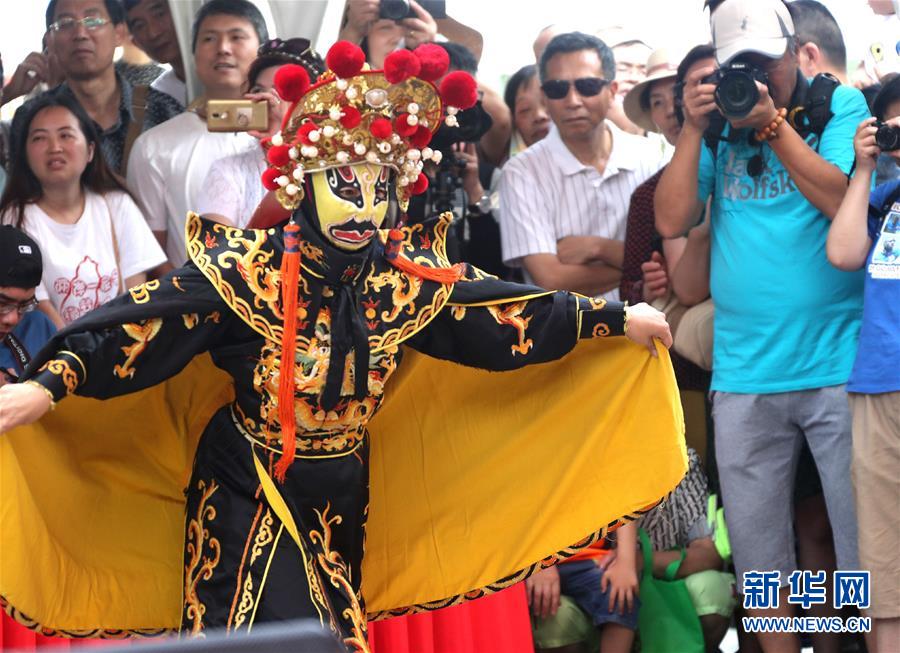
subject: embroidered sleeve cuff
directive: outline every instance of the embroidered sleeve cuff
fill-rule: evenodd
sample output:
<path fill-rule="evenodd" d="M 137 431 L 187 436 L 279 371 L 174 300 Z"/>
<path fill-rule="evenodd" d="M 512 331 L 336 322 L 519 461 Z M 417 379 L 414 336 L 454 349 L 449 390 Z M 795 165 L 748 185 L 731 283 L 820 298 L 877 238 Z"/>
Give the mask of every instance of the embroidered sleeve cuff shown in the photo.
<path fill-rule="evenodd" d="M 624 335 L 625 329 L 625 305 L 619 302 L 609 302 L 600 298 L 594 298 L 578 297 L 577 316 L 577 331 L 579 339 Z"/>
<path fill-rule="evenodd" d="M 82 361 L 76 354 L 66 351 L 60 351 L 56 358 L 45 364 L 31 380 L 47 389 L 55 403 L 75 391 L 80 384 L 86 380 L 86 369 Z"/>

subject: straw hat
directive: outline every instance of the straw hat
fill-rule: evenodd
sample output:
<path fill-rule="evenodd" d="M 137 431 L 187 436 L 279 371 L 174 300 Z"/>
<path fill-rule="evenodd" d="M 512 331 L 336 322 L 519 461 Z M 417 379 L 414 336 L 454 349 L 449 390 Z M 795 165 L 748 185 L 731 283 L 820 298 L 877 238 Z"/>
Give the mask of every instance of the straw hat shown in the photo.
<path fill-rule="evenodd" d="M 643 108 L 640 101 L 641 96 L 652 82 L 665 79 L 675 79 L 680 58 L 673 57 L 670 51 L 664 48 L 660 48 L 653 51 L 650 55 L 647 62 L 647 75 L 646 79 L 632 88 L 624 98 L 624 110 L 629 120 L 643 129 L 652 132 L 660 132 L 650 117 L 650 111 Z"/>

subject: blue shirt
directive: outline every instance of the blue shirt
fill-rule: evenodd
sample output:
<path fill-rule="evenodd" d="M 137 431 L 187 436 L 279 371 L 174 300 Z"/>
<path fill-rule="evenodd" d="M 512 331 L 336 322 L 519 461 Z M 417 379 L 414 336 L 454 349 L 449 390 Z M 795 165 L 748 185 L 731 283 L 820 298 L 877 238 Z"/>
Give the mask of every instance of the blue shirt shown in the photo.
<path fill-rule="evenodd" d="M 705 144 L 701 150 L 697 194 L 702 202 L 714 191 L 711 215 L 711 292 L 715 306 L 712 390 L 760 394 L 804 390 L 846 383 L 855 355 L 862 306 L 863 272 L 841 272 L 827 262 L 825 246 L 830 221 L 802 195 L 767 142 L 759 146 L 746 131 L 735 143 L 720 141 L 716 158 Z M 847 173 L 854 158 L 852 141 L 857 125 L 870 114 L 861 92 L 842 85 L 835 89 L 830 107 L 834 115 L 827 124 L 818 144 L 818 154 Z M 746 172 L 749 160 L 761 153 L 764 169 L 755 179 Z M 806 140 L 815 149 L 817 136 L 812 134 Z"/>
<path fill-rule="evenodd" d="M 886 214 L 869 218 L 868 229 L 872 244 L 866 263 L 865 274 L 865 294 L 859 346 L 847 390 L 853 392 L 871 394 L 900 391 L 900 367 L 896 364 L 900 359 L 900 281 L 900 201 L 896 201 Z M 879 209 L 891 193 L 900 186 L 899 178 L 876 187 L 870 198 L 871 205 Z"/>
<path fill-rule="evenodd" d="M 32 359 L 56 332 L 56 327 L 44 313 L 36 310 L 24 314 L 12 332 L 13 334 L 24 347 Z M 5 342 L 0 342 L 0 369 L 13 369 L 17 375 L 23 372 L 18 358 Z"/>

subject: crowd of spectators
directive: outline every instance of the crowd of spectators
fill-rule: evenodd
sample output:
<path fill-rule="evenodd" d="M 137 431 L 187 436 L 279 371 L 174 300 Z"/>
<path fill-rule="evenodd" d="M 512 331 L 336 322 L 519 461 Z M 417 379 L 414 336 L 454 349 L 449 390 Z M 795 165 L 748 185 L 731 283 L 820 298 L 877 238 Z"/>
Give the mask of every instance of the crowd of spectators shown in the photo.
<path fill-rule="evenodd" d="M 707 650 L 716 651 L 734 614 L 789 616 L 794 614 L 792 575 L 798 568 L 827 574 L 860 568 L 871 572 L 871 601 L 861 613 L 874 621 L 865 643 L 837 633 L 811 633 L 815 651 L 900 651 L 900 381 L 897 370 L 900 266 L 900 76 L 888 74 L 862 90 L 848 85 L 847 52 L 838 22 L 818 0 L 709 0 L 711 42 L 650 44 L 648 35 L 610 26 L 571 32 L 550 24 L 534 37 L 535 58 L 511 73 L 503 90 L 479 81 L 479 103 L 434 137 L 443 161 L 428 168 L 429 190 L 398 218 L 417 222 L 444 210 L 454 213 L 450 253 L 500 277 L 630 303 L 646 301 L 666 312 L 675 338 L 672 359 L 684 406 L 691 470 L 670 501 L 591 550 L 526 580 L 537 648 L 558 651 L 629 651 L 653 623 L 640 620 L 642 576 L 685 580 Z M 288 107 L 274 89 L 274 75 L 282 64 L 302 64 L 314 79 L 326 69 L 316 44 L 298 34 L 271 39 L 263 14 L 249 0 L 208 0 L 193 17 L 189 52 L 182 53 L 167 0 L 49 0 L 41 49 L 28 55 L 6 80 L 0 105 L 24 97 L 13 121 L 0 127 L 0 382 L 12 382 L 49 334 L 131 287 L 186 263 L 184 228 L 188 211 L 244 229 L 268 201 L 259 177 L 267 166 L 258 141 L 276 132 Z M 478 30 L 410 0 L 407 18 L 384 18 L 379 0 L 347 0 L 339 37 L 360 44 L 373 69 L 393 50 L 437 41 L 448 53 L 452 69 L 477 74 L 484 43 Z M 208 101 L 241 99 L 266 103 L 269 129 L 224 131 L 208 130 Z M 798 651 L 801 640 L 795 632 L 740 633 L 742 650 Z M 779 572 L 778 600 L 764 606 L 744 600 L 758 571 Z M 752 69 L 745 108 L 724 87 L 721 71 Z M 813 616 L 847 616 L 830 603 L 805 608 Z M 204 93 L 189 99 L 186 75 L 199 77 Z M 119 46 L 137 47 L 135 56 L 114 60 Z M 891 3 L 871 2 L 876 11 L 891 14 Z"/>

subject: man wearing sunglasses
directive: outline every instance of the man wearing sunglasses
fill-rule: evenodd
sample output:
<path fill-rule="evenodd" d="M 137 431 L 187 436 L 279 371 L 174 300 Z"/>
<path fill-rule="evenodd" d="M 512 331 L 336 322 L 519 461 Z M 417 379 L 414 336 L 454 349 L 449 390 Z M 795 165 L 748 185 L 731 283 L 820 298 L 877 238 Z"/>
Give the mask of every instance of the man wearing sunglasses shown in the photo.
<path fill-rule="evenodd" d="M 661 167 L 661 152 L 643 138 L 624 133 L 607 120 L 608 109 L 617 89 L 614 58 L 610 49 L 595 36 L 575 32 L 554 36 L 542 54 L 539 67 L 542 89 L 553 126 L 548 136 L 509 161 L 504 167 L 501 188 L 503 259 L 507 265 L 524 268 L 527 277 L 541 287 L 567 290 L 617 301 L 624 251 L 625 223 L 631 192 Z"/>
<path fill-rule="evenodd" d="M 0 386 L 16 380 L 32 357 L 50 338 L 56 330 L 53 324 L 45 314 L 34 310 L 38 304 L 35 295 L 36 286 L 41 282 L 42 270 L 42 257 L 37 245 L 25 232 L 8 225 L 0 226 Z"/>

